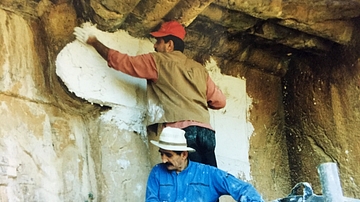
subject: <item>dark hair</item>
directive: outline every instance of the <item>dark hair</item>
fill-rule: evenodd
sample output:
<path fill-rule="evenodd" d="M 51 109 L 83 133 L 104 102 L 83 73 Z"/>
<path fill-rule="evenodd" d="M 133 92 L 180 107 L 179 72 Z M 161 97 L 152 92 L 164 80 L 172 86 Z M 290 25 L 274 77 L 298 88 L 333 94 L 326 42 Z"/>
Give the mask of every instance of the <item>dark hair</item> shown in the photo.
<path fill-rule="evenodd" d="M 165 43 L 166 43 L 171 40 L 173 41 L 174 45 L 174 50 L 175 50 L 183 52 L 184 50 L 184 41 L 177 37 L 172 35 L 170 35 L 162 37 Z"/>

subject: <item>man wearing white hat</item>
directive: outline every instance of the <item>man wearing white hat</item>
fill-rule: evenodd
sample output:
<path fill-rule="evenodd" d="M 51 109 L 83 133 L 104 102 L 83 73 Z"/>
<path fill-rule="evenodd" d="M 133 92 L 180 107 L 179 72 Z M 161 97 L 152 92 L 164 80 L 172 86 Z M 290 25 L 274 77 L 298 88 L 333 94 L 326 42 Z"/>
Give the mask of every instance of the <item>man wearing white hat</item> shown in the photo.
<path fill-rule="evenodd" d="M 153 167 L 148 179 L 146 193 L 146 202 L 154 201 L 183 202 L 187 201 L 190 202 L 214 202 L 218 200 L 221 195 L 231 195 L 236 201 L 247 202 L 264 202 L 261 196 L 252 185 L 239 179 L 228 173 L 213 166 L 206 165 L 201 163 L 194 162 L 188 159 L 188 153 L 196 150 L 187 146 L 186 140 L 184 135 L 185 131 L 177 128 L 165 127 L 161 133 L 158 141 L 151 140 L 151 143 L 159 147 L 159 151 L 163 162 Z"/>

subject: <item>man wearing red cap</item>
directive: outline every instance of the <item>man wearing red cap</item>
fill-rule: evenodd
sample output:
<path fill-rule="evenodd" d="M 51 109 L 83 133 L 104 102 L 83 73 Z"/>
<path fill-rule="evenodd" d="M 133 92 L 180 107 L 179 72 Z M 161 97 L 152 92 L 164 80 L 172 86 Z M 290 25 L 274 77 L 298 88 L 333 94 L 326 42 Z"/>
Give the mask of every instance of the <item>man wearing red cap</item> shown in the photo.
<path fill-rule="evenodd" d="M 151 112 L 148 125 L 159 124 L 171 127 L 180 128 L 186 131 L 185 136 L 189 146 L 197 150 L 189 155 L 190 159 L 197 162 L 217 166 L 215 155 L 215 132 L 210 125 L 210 116 L 207 108 L 218 109 L 225 107 L 226 99 L 224 95 L 216 86 L 209 76 L 206 70 L 200 63 L 188 58 L 183 54 L 184 48 L 184 38 L 186 33 L 184 27 L 176 21 L 170 21 L 162 24 L 159 30 L 150 33 L 156 40 L 154 47 L 156 52 L 135 56 L 130 56 L 109 48 L 102 44 L 97 38 L 84 28 L 77 27 L 74 29 L 77 40 L 94 47 L 101 56 L 108 62 L 108 66 L 129 75 L 140 78 L 144 78 L 148 80 L 147 93 L 149 104 L 149 109 L 157 109 Z"/>

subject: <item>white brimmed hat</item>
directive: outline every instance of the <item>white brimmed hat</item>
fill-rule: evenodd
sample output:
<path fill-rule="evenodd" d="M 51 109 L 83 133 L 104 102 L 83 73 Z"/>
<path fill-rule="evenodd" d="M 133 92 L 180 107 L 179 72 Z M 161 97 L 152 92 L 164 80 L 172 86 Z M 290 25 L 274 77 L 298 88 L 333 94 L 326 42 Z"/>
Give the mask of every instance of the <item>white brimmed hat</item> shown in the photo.
<path fill-rule="evenodd" d="M 150 142 L 160 148 L 171 151 L 187 151 L 191 152 L 196 151 L 192 148 L 187 146 L 187 144 L 185 136 L 184 137 L 185 131 L 179 128 L 165 127 L 162 131 L 159 138 L 159 141 L 157 141 L 151 140 Z"/>

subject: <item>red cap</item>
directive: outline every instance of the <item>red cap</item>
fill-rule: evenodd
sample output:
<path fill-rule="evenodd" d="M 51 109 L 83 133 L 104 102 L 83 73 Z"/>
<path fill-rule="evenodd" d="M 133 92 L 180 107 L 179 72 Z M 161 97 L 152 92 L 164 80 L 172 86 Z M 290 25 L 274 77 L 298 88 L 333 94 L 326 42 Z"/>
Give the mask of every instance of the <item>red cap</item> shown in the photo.
<path fill-rule="evenodd" d="M 154 37 L 162 37 L 166 36 L 171 35 L 175 36 L 183 40 L 184 40 L 185 35 L 186 33 L 184 28 L 179 22 L 175 21 L 168 21 L 170 22 L 165 22 L 163 23 L 158 31 L 153 32 L 149 33 Z"/>

